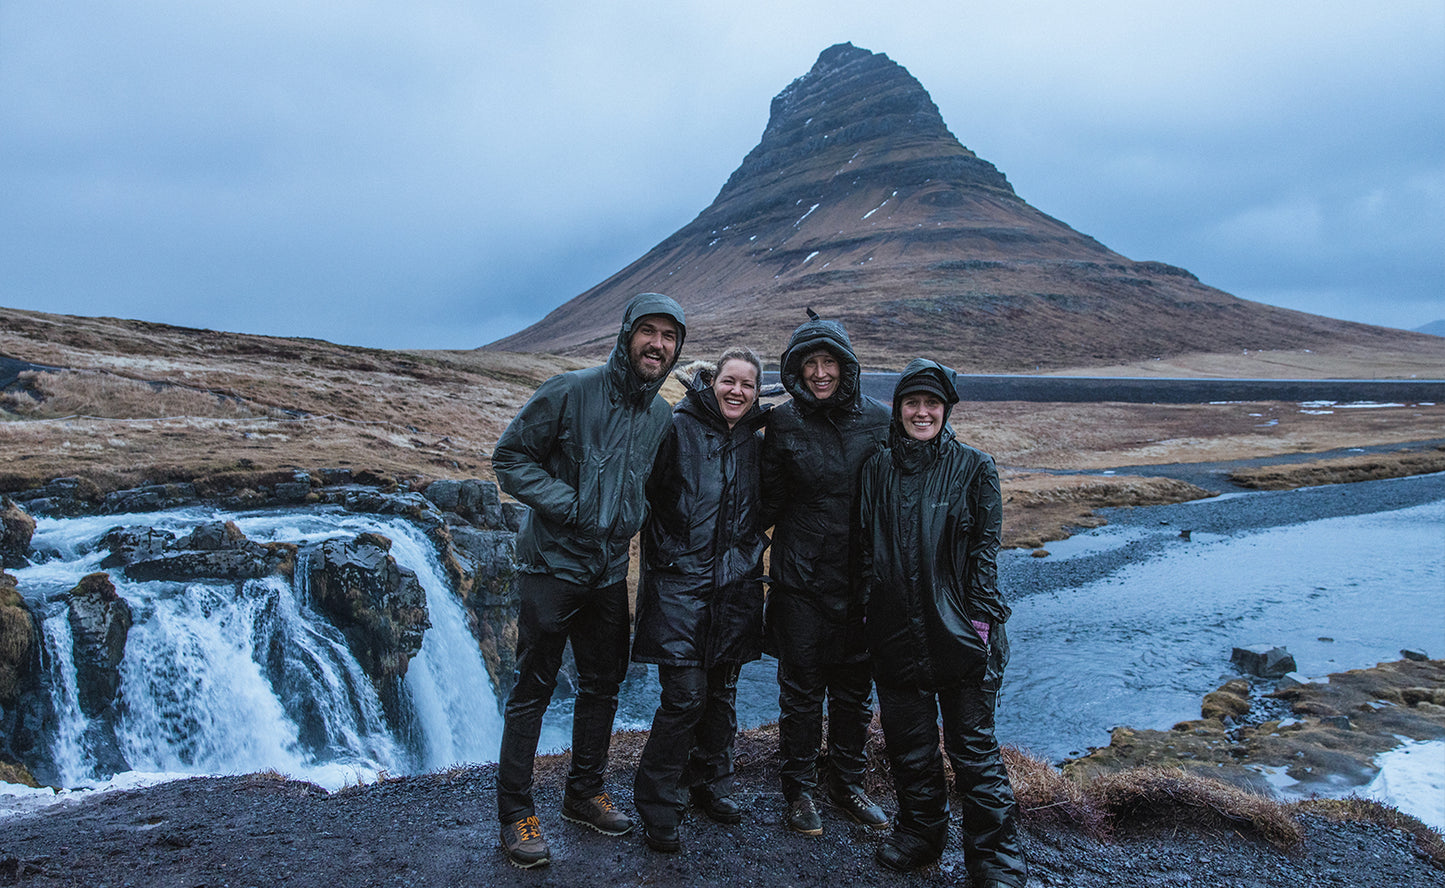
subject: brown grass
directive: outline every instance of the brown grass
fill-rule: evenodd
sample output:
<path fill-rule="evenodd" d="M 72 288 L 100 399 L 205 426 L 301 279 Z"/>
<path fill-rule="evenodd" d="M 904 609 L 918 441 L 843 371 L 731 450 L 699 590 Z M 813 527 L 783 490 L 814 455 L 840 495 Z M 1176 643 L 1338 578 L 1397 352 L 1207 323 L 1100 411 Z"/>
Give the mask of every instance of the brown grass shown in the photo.
<path fill-rule="evenodd" d="M 1406 451 L 1384 454 L 1372 454 L 1309 462 L 1242 469 L 1229 473 L 1230 480 L 1243 487 L 1265 490 L 1293 489 L 1298 487 L 1403 477 L 1445 471 L 1445 447 L 1427 451 Z"/>
<path fill-rule="evenodd" d="M 1270 798 L 1218 781 L 1190 774 L 1176 768 L 1142 767 L 1096 777 L 1086 785 L 1085 792 L 1091 802 L 1106 811 L 1116 826 L 1185 822 L 1203 826 L 1248 827 L 1277 847 L 1287 849 L 1296 846 L 1303 838 L 1302 829 L 1291 815 L 1287 806 Z"/>
<path fill-rule="evenodd" d="M 37 420 L 76 416 L 118 419 L 153 419 L 169 417 L 244 419 L 267 417 L 283 418 L 285 414 L 272 408 L 257 407 L 240 398 L 170 383 L 150 383 L 103 371 L 67 371 L 53 372 L 32 371 L 20 374 L 21 390 L 0 393 L 0 419 L 7 412 L 17 419 Z"/>

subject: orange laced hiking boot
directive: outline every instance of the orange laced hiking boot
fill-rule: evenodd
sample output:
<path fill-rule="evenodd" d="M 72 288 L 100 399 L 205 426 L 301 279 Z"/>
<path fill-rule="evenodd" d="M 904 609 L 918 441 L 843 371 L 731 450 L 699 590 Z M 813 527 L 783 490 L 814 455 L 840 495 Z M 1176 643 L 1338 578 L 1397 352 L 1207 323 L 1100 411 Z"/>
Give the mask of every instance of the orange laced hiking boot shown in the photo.
<path fill-rule="evenodd" d="M 603 792 L 589 799 L 580 799 L 565 795 L 562 807 L 562 817 L 572 822 L 587 826 L 601 833 L 611 836 L 622 836 L 632 831 L 633 823 L 629 817 L 616 809 L 607 793 Z"/>
<path fill-rule="evenodd" d="M 501 841 L 509 862 L 516 867 L 524 869 L 547 865 L 550 861 L 550 850 L 543 836 L 538 819 L 534 814 L 509 824 L 503 824 L 500 829 Z"/>

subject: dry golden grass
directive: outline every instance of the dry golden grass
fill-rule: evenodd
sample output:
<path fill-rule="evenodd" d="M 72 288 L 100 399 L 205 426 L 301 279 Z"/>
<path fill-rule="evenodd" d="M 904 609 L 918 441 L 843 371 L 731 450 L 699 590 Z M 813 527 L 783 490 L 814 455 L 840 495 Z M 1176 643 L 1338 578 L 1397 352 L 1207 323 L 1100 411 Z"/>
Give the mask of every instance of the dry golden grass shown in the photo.
<path fill-rule="evenodd" d="M 155 419 L 171 417 L 242 419 L 267 418 L 286 418 L 284 413 L 273 408 L 257 407 L 240 398 L 169 383 L 151 383 L 101 371 L 28 372 L 20 374 L 22 390 L 0 393 L 0 417 L 29 420 L 80 417 L 120 419 Z"/>
<path fill-rule="evenodd" d="M 1046 761 L 1012 747 L 1006 746 L 1001 750 L 1023 821 L 1030 824 L 1068 826 L 1097 838 L 1107 838 L 1112 828 L 1107 814 L 1090 800 L 1083 786 Z"/>
<path fill-rule="evenodd" d="M 1325 460 L 1235 470 L 1229 474 L 1230 481 L 1243 487 L 1266 490 L 1292 489 L 1299 487 L 1401 477 L 1445 471 L 1445 447 L 1429 451 L 1414 451 L 1380 454 L 1371 454 Z"/>
<path fill-rule="evenodd" d="M 1287 806 L 1273 799 L 1218 781 L 1187 773 L 1177 768 L 1140 767 L 1096 777 L 1085 786 L 1085 793 L 1089 800 L 1107 812 L 1115 826 L 1185 822 L 1203 826 L 1248 827 L 1277 847 L 1285 849 L 1296 846 L 1303 837 L 1302 829 L 1291 815 Z"/>

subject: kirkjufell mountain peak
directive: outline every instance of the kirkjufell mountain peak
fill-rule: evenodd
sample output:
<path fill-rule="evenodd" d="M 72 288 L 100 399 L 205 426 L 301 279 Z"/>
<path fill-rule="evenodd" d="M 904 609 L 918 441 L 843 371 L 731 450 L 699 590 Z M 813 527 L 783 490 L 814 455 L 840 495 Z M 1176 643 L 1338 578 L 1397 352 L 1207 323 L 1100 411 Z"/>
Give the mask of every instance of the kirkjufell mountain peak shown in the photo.
<path fill-rule="evenodd" d="M 1102 365 L 1195 352 L 1306 348 L 1346 336 L 1359 345 L 1388 346 L 1402 333 L 1249 302 L 1203 284 L 1190 272 L 1159 262 L 1131 260 L 1027 204 L 996 166 L 969 150 L 951 133 L 923 85 L 889 57 L 844 43 L 823 50 L 811 70 L 774 97 L 764 133 L 706 210 L 618 273 L 559 307 L 532 326 L 485 348 L 601 357 L 611 348 L 623 307 L 636 292 L 657 291 L 676 297 L 689 314 L 688 355 L 707 357 L 732 344 L 749 344 L 774 361 L 807 307 L 845 323 L 862 360 L 872 368 L 897 368 L 913 355 L 928 355 L 970 372 Z"/>

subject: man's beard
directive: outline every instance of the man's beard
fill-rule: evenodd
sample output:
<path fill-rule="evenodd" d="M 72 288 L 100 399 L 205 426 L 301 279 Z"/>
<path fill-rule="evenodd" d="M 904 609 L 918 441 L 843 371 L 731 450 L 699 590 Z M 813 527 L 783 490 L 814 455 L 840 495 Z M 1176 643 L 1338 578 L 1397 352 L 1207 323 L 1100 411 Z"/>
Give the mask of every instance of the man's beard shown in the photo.
<path fill-rule="evenodd" d="M 648 383 L 654 382 L 664 377 L 668 371 L 669 367 L 667 363 L 664 362 L 659 364 L 655 371 L 634 364 L 633 370 L 639 378 Z"/>

